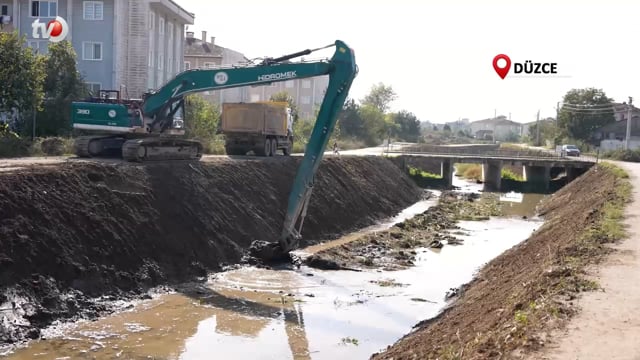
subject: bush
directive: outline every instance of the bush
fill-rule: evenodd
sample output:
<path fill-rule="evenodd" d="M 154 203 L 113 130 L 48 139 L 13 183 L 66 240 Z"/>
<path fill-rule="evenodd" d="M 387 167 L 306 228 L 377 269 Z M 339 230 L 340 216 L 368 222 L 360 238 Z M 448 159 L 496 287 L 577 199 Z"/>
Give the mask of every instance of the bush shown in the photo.
<path fill-rule="evenodd" d="M 46 138 L 40 143 L 42 152 L 46 155 L 55 156 L 59 156 L 65 154 L 65 144 L 63 140 L 59 138 Z"/>
<path fill-rule="evenodd" d="M 479 181 L 482 180 L 482 164 L 456 164 L 456 175 L 462 177 L 466 179 Z"/>
<path fill-rule="evenodd" d="M 31 143 L 29 140 L 17 137 L 0 137 L 0 158 L 20 157 L 27 156 L 31 155 L 32 150 Z"/>
<path fill-rule="evenodd" d="M 610 151 L 603 153 L 602 157 L 605 158 L 615 160 L 631 162 L 640 162 L 640 150 L 613 150 L 615 151 Z"/>
<path fill-rule="evenodd" d="M 517 181 L 519 182 L 524 181 L 523 177 L 516 174 L 510 170 L 509 169 L 505 169 L 503 168 L 501 172 L 501 175 L 502 179 Z"/>

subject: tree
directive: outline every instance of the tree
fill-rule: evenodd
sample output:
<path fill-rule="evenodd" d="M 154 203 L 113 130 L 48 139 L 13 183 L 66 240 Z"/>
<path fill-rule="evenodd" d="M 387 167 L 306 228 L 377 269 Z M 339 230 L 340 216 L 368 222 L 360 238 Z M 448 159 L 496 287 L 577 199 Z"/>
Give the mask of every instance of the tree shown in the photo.
<path fill-rule="evenodd" d="M 392 102 L 397 99 L 397 95 L 391 86 L 388 86 L 382 83 L 378 83 L 377 85 L 373 85 L 368 95 L 366 95 L 362 101 L 361 101 L 363 105 L 369 105 L 373 106 L 378 109 L 381 113 L 385 114 L 389 109 Z"/>
<path fill-rule="evenodd" d="M 38 112 L 36 129 L 38 134 L 43 135 L 61 135 L 66 133 L 71 130 L 71 115 L 69 110 L 72 102 L 84 97 L 88 96 L 88 90 L 76 66 L 76 52 L 69 41 L 64 41 L 57 43 L 51 43 L 48 49 L 48 53 L 45 58 L 46 74 L 44 82 L 44 86 L 45 98 L 43 110 Z"/>
<path fill-rule="evenodd" d="M 398 136 L 399 139 L 410 142 L 416 142 L 420 135 L 420 122 L 414 114 L 406 110 L 402 110 L 402 111 L 392 114 L 392 120 L 396 127 L 396 131 L 394 135 Z"/>
<path fill-rule="evenodd" d="M 186 96 L 185 107 L 185 132 L 187 137 L 199 139 L 213 139 L 216 135 L 220 118 L 220 114 L 219 107 L 209 102 L 199 95 L 195 94 Z"/>
<path fill-rule="evenodd" d="M 447 124 L 445 124 L 443 128 L 443 131 L 446 132 L 450 132 L 452 131 L 450 126 Z"/>
<path fill-rule="evenodd" d="M 19 114 L 30 113 L 35 109 L 41 109 L 44 93 L 43 86 L 45 74 L 45 65 L 43 57 L 35 55 L 31 49 L 25 46 L 25 37 L 19 37 L 17 32 L 10 33 L 0 33 L 0 111 L 7 111 L 16 109 Z"/>
<path fill-rule="evenodd" d="M 544 144 L 548 140 L 553 141 L 561 135 L 561 130 L 555 125 L 555 120 L 548 120 L 542 120 L 539 122 L 540 130 L 540 141 Z M 538 124 L 533 124 L 529 126 L 529 132 L 527 137 L 532 141 L 536 141 L 538 134 L 538 129 L 537 131 Z"/>
<path fill-rule="evenodd" d="M 288 92 L 283 90 L 277 93 L 271 95 L 270 100 L 270 101 L 279 102 L 286 102 L 290 105 L 288 105 L 291 110 L 294 123 L 298 121 L 299 117 L 297 106 L 294 99 L 293 98 Z"/>
<path fill-rule="evenodd" d="M 339 121 L 341 130 L 343 135 L 348 137 L 361 138 L 365 133 L 364 127 L 364 123 L 360 113 L 360 105 L 356 103 L 354 99 L 348 99 L 345 103 L 343 107 L 342 111 L 339 115 Z"/>
<path fill-rule="evenodd" d="M 360 107 L 360 116 L 363 121 L 363 127 L 364 133 L 361 138 L 368 146 L 372 146 L 379 145 L 380 141 L 386 136 L 387 130 L 385 118 L 385 114 L 379 110 L 376 106 L 369 104 L 365 104 Z"/>
<path fill-rule="evenodd" d="M 613 100 L 607 97 L 603 90 L 594 88 L 587 88 L 583 89 L 573 89 L 567 92 L 563 100 L 564 104 L 560 111 L 558 121 L 558 125 L 564 134 L 574 139 L 589 141 L 595 129 L 616 121 L 613 115 L 613 109 L 606 105 L 612 105 Z"/>

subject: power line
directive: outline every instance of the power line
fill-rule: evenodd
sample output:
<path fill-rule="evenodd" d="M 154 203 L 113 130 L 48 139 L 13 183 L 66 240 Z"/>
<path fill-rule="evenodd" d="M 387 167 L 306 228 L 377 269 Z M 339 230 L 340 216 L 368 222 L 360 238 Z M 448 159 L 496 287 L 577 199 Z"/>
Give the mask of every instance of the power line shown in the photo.
<path fill-rule="evenodd" d="M 613 104 L 602 104 L 586 105 L 580 104 L 564 103 L 562 104 L 563 108 L 565 106 L 577 108 L 590 109 L 613 108 L 617 105 Z"/>

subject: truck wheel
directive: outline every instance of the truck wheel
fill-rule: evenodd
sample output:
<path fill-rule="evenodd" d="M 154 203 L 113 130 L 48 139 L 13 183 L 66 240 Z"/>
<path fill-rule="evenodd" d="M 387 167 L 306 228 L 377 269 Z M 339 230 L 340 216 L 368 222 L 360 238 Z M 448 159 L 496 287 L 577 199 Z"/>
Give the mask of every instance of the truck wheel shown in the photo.
<path fill-rule="evenodd" d="M 277 142 L 278 141 L 274 138 L 272 138 L 271 141 L 271 156 L 276 156 L 278 151 Z"/>
<path fill-rule="evenodd" d="M 271 156 L 271 144 L 270 139 L 265 139 L 264 143 L 263 144 L 263 148 L 259 153 L 258 155 L 261 156 Z"/>

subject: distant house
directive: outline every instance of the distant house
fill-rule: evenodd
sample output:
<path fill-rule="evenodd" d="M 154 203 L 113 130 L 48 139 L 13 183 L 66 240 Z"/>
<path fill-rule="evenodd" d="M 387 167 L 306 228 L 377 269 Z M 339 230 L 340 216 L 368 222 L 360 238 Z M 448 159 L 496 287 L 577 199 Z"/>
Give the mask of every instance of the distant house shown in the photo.
<path fill-rule="evenodd" d="M 470 125 L 472 134 L 477 138 L 482 139 L 486 137 L 489 132 L 492 134 L 493 140 L 498 141 L 514 141 L 518 140 L 522 132 L 522 124 L 509 120 L 504 116 L 499 116 L 497 117 L 471 122 Z"/>
<path fill-rule="evenodd" d="M 611 140 L 624 140 L 626 133 L 628 113 L 627 103 L 614 103 L 613 107 L 615 122 L 604 126 L 594 131 L 592 137 L 594 141 Z M 636 137 L 640 136 L 640 110 L 634 106 L 632 107 L 631 128 L 631 136 Z"/>
<path fill-rule="evenodd" d="M 483 140 L 493 140 L 494 135 L 493 134 L 493 130 L 478 130 L 474 135 L 476 139 Z"/>
<path fill-rule="evenodd" d="M 194 36 L 194 32 L 188 31 L 186 34 L 184 46 L 184 66 L 185 70 L 196 69 L 209 69 L 221 67 L 237 66 L 249 63 L 249 60 L 240 52 L 224 47 L 217 45 L 213 36 L 207 38 L 207 32 L 203 30 L 200 40 Z M 199 94 L 209 101 L 217 103 L 232 102 L 247 102 L 249 99 L 250 86 L 211 91 L 207 91 Z"/>

